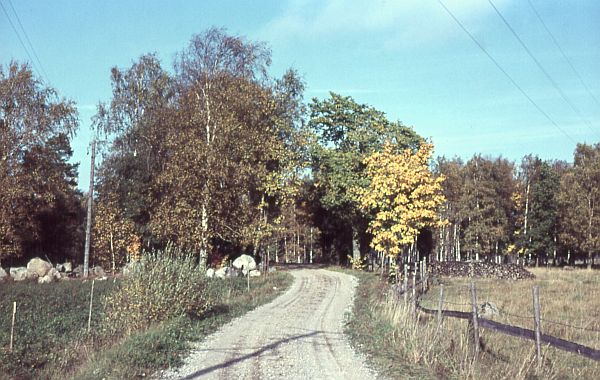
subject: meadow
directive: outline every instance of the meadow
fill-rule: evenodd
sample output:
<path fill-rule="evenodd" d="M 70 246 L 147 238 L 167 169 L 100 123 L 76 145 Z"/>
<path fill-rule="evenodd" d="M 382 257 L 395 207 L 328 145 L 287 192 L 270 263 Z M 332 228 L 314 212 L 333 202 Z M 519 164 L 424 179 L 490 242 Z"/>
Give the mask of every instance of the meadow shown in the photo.
<path fill-rule="evenodd" d="M 419 313 L 416 320 L 409 308 L 404 308 L 403 301 L 394 296 L 387 285 L 371 274 L 359 274 L 361 281 L 355 307 L 355 314 L 349 322 L 348 331 L 356 347 L 366 353 L 377 368 L 390 378 L 451 378 L 528 379 L 532 378 L 555 379 L 600 379 L 600 363 L 577 355 L 546 346 L 542 347 L 542 364 L 538 369 L 534 342 L 487 330 L 481 330 L 482 351 L 475 361 L 468 321 L 446 317 L 439 331 L 435 317 Z M 600 350 L 600 321 L 597 317 L 600 312 L 600 272 L 586 270 L 530 269 L 536 275 L 536 279 L 518 281 L 490 279 L 476 279 L 478 304 L 491 303 L 498 309 L 498 313 L 487 318 L 510 325 L 533 329 L 533 313 L 532 286 L 539 285 L 543 333 L 591 347 Z M 471 280 L 467 278 L 443 278 L 422 297 L 420 305 L 432 309 L 437 309 L 440 285 L 444 284 L 445 302 L 444 309 L 470 312 L 470 296 L 468 286 Z"/>

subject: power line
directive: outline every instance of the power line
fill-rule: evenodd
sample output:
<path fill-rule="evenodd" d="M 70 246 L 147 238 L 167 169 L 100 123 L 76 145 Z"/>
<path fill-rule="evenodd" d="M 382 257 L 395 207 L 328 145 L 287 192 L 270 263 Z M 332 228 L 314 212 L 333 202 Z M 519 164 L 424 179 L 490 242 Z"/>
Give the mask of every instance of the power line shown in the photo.
<path fill-rule="evenodd" d="M 503 22 L 520 44 L 534 62 L 539 69 L 557 91 L 561 97 L 588 127 L 592 133 L 596 134 L 596 136 L 600 138 L 600 136 L 595 133 L 597 133 L 592 127 L 589 121 L 584 117 L 580 111 L 568 98 L 556 82 L 545 69 L 539 61 L 534 55 L 518 34 L 494 4 L 492 0 L 488 0 L 489 3 Z"/>
<path fill-rule="evenodd" d="M 12 21 L 1 0 L 0 2 L 0 6 L 2 9 L 11 26 L 17 37 L 21 45 L 25 51 L 30 61 L 33 68 L 37 73 L 37 75 L 41 78 L 43 78 L 38 69 L 36 64 L 24 43 L 18 31 Z"/>
<path fill-rule="evenodd" d="M 442 1 L 443 0 L 437 0 L 440 4 L 450 16 L 480 49 L 510 81 L 528 100 L 544 117 L 560 131 L 570 140 L 574 143 L 577 142 L 562 128 L 538 105 L 512 77 L 498 62 L 483 46 L 466 28 Z"/>
<path fill-rule="evenodd" d="M 45 70 L 33 45 L 30 40 L 26 31 L 22 24 L 20 19 L 13 5 L 11 0 L 7 0 L 13 13 L 28 44 L 33 54 L 36 59 L 38 65 L 47 81 L 48 81 L 48 76 Z"/>
<path fill-rule="evenodd" d="M 600 102 L 591 91 L 564 51 L 561 46 L 558 42 L 553 34 L 549 29 L 539 13 L 530 0 L 527 1 L 538 19 L 562 55 L 565 60 L 579 80 L 581 84 L 585 89 L 590 96 L 595 102 L 600 107 Z"/>

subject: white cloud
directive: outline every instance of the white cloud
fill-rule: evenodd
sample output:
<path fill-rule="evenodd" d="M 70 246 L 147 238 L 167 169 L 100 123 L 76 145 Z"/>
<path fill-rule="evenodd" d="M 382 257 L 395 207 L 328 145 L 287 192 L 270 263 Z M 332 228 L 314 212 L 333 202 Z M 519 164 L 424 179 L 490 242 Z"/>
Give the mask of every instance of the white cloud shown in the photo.
<path fill-rule="evenodd" d="M 409 44 L 416 44 L 444 39 L 456 32 L 461 33 L 451 18 L 436 0 L 290 0 L 282 13 L 266 25 L 259 34 L 261 38 L 276 43 L 302 38 L 317 39 L 325 37 L 347 36 L 356 33 L 386 33 L 386 39 L 379 42 L 385 47 L 391 48 Z M 474 28 L 483 24 L 485 17 L 494 11 L 486 0 L 443 0 L 447 7 L 463 22 Z M 501 8 L 511 0 L 495 0 L 496 7 Z"/>

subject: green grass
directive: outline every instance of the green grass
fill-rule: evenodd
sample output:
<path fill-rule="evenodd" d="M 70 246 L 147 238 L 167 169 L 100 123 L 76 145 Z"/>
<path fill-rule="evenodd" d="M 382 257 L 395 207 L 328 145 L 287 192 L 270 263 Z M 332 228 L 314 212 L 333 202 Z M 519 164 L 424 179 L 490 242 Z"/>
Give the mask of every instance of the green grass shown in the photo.
<path fill-rule="evenodd" d="M 201 319 L 186 317 L 173 318 L 143 331 L 128 335 L 110 336 L 102 327 L 101 298 L 108 295 L 118 285 L 111 281 L 95 282 L 92 333 L 86 334 L 89 308 L 89 298 L 91 283 L 74 280 L 45 285 L 34 283 L 0 283 L 0 379 L 60 379 L 69 378 L 92 379 L 120 379 L 146 376 L 160 369 L 179 364 L 190 347 L 189 342 L 201 339 L 232 319 L 276 297 L 292 283 L 292 276 L 284 272 L 276 272 L 267 277 L 251 278 L 251 293 L 246 292 L 246 280 L 242 278 L 222 280 L 214 279 L 211 291 L 217 301 L 208 313 Z M 8 352 L 13 301 L 18 301 L 13 352 Z"/>
<path fill-rule="evenodd" d="M 64 371 L 76 365 L 81 360 L 80 345 L 88 339 L 87 330 L 91 281 L 84 282 L 76 280 L 41 285 L 34 282 L 20 283 L 9 282 L 0 284 L 0 378 L 19 378 L 46 377 L 46 373 Z M 94 296 L 96 300 L 113 289 L 116 284 L 112 281 L 95 282 Z M 17 301 L 17 310 L 15 322 L 13 351 L 9 352 L 10 335 L 13 305 Z M 95 302 L 93 307 L 92 330 L 97 329 L 99 322 L 100 302 Z"/>
<path fill-rule="evenodd" d="M 246 279 L 240 278 L 221 280 L 215 279 L 216 298 L 220 300 L 207 315 L 200 319 L 195 319 L 188 317 L 178 317 L 154 326 L 147 330 L 133 334 L 125 338 L 119 343 L 98 351 L 75 375 L 75 379 L 118 379 L 140 377 L 146 376 L 160 369 L 179 365 L 190 348 L 190 342 L 201 340 L 232 319 L 243 314 L 259 305 L 266 303 L 273 299 L 288 287 L 293 280 L 290 274 L 282 272 L 277 272 L 265 277 L 251 279 L 251 293 L 246 292 Z"/>

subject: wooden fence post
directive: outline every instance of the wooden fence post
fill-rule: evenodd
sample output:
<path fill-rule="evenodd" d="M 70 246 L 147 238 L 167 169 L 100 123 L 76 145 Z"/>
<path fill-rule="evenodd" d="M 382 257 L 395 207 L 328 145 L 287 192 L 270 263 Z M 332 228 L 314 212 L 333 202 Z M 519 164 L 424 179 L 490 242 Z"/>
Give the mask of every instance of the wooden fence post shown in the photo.
<path fill-rule="evenodd" d="M 18 303 L 14 302 L 13 303 L 12 321 L 11 328 L 10 342 L 9 349 L 11 353 L 13 351 L 14 333 L 14 329 L 16 314 L 17 304 Z"/>
<path fill-rule="evenodd" d="M 542 358 L 541 353 L 541 314 L 539 296 L 539 286 L 534 286 L 532 290 L 533 294 L 534 319 L 534 324 L 536 347 L 536 351 L 538 369 L 541 365 Z"/>
<path fill-rule="evenodd" d="M 92 310 L 93 302 L 94 286 L 95 280 L 96 279 L 92 280 L 91 290 L 90 297 L 89 310 L 88 321 L 87 332 L 89 333 L 91 329 L 91 324 Z"/>
<path fill-rule="evenodd" d="M 437 317 L 437 330 L 439 331 L 441 327 L 442 323 L 442 312 L 444 300 L 444 284 L 440 285 L 440 292 L 438 304 Z"/>
<path fill-rule="evenodd" d="M 477 302 L 476 291 L 474 282 L 471 282 L 470 285 L 471 300 L 472 308 L 472 312 L 473 334 L 474 341 L 475 359 L 476 359 L 479 353 L 479 327 L 477 311 Z"/>
<path fill-rule="evenodd" d="M 417 271 L 417 267 L 418 263 L 416 261 L 413 273 L 412 290 L 412 309 L 413 317 L 416 319 L 417 298 L 416 293 L 416 285 Z"/>
<path fill-rule="evenodd" d="M 423 292 L 424 294 L 427 290 L 427 277 L 428 279 L 427 270 L 427 259 L 428 258 L 424 257 L 423 262 L 423 277 L 422 281 L 423 281 Z"/>
<path fill-rule="evenodd" d="M 407 305 L 408 297 L 408 264 L 405 263 L 404 266 L 404 277 L 403 281 L 404 299 L 404 306 L 405 308 L 409 305 Z"/>

